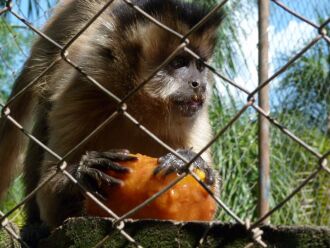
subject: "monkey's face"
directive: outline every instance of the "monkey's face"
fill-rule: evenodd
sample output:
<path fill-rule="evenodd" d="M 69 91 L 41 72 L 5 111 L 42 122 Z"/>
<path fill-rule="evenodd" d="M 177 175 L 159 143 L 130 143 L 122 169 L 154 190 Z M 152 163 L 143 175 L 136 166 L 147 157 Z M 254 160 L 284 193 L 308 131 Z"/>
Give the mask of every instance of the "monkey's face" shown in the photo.
<path fill-rule="evenodd" d="M 207 72 L 202 62 L 193 58 L 187 54 L 183 54 L 177 56 L 164 68 L 156 74 L 156 75 L 145 87 L 146 92 L 153 97 L 168 103 L 171 113 L 175 115 L 179 115 L 186 118 L 195 116 L 202 108 L 205 104 L 208 95 Z"/>
<path fill-rule="evenodd" d="M 173 86 L 167 89 L 169 94 L 168 96 L 170 103 L 174 109 L 179 111 L 184 117 L 191 117 L 195 115 L 203 106 L 205 102 L 207 94 L 207 79 L 205 67 L 201 61 L 196 60 L 191 57 L 183 56 L 177 56 L 168 66 L 170 69 L 170 75 L 173 79 Z"/>
<path fill-rule="evenodd" d="M 159 106 L 167 108 L 170 116 L 188 118 L 196 117 L 198 112 L 206 105 L 208 86 L 207 84 L 208 72 L 204 67 L 202 62 L 197 60 L 184 50 L 180 50 L 174 59 L 157 72 L 155 76 L 145 84 L 142 91 L 151 97 L 152 106 L 148 109 L 154 108 L 157 113 Z M 180 46 L 182 41 L 177 37 L 155 24 L 151 22 L 142 21 L 133 23 L 130 29 L 126 29 L 125 34 L 126 39 L 118 38 L 118 44 L 121 44 L 123 53 L 126 58 L 124 61 L 130 68 L 134 68 L 134 80 L 133 84 L 138 84 L 142 82 L 147 78 Z M 212 58 L 217 37 L 216 32 L 219 22 L 215 21 L 210 21 L 189 36 L 189 43 L 188 48 L 198 54 L 201 59 L 206 62 Z M 187 34 L 195 24 L 205 16 L 198 11 L 198 15 L 192 18 L 191 12 L 183 8 L 181 16 L 174 11 L 179 6 L 176 0 L 175 5 L 166 7 L 162 13 L 158 13 L 157 17 L 163 24 L 181 34 Z M 158 1 L 164 3 L 168 3 L 171 5 L 171 1 Z M 127 75 L 127 69 L 123 75 Z M 128 79 L 123 81 L 129 81 L 129 77 Z"/>

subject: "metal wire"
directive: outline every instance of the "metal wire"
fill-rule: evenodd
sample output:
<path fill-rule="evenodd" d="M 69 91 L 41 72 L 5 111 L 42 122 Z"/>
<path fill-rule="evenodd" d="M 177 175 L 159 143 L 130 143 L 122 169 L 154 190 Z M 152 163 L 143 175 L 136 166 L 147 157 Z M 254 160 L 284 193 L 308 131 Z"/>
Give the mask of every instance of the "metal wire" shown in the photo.
<path fill-rule="evenodd" d="M 191 175 L 212 197 L 218 205 L 222 209 L 238 223 L 245 225 L 247 230 L 251 233 L 252 241 L 263 247 L 267 246 L 262 237 L 259 227 L 262 221 L 284 206 L 288 201 L 297 194 L 314 178 L 323 170 L 330 175 L 330 170 L 327 164 L 327 158 L 330 154 L 330 150 L 323 154 L 311 147 L 304 141 L 254 103 L 254 98 L 265 86 L 270 84 L 283 73 L 317 43 L 322 40 L 329 43 L 330 39 L 323 28 L 330 22 L 330 18 L 320 25 L 316 24 L 288 7 L 280 1 L 271 0 L 278 6 L 293 16 L 313 27 L 319 34 L 297 53 L 283 66 L 264 82 L 253 90 L 252 92 L 218 72 L 213 66 L 202 61 L 198 54 L 188 47 L 189 43 L 189 36 L 195 32 L 215 14 L 226 6 L 228 0 L 225 0 L 218 4 L 201 20 L 185 34 L 181 34 L 165 25 L 135 4 L 129 0 L 122 0 L 123 3 L 165 31 L 170 35 L 182 41 L 171 54 L 165 59 L 144 79 L 133 89 L 122 98 L 120 98 L 106 88 L 99 82 L 82 69 L 70 56 L 69 49 L 74 42 L 113 4 L 114 0 L 107 1 L 103 6 L 73 37 L 65 46 L 59 44 L 30 23 L 12 9 L 13 4 L 12 0 L 7 0 L 5 6 L 0 11 L 0 15 L 9 14 L 21 22 L 29 29 L 43 39 L 57 47 L 61 53 L 58 57 L 45 68 L 42 72 L 15 95 L 5 104 L 0 103 L 2 118 L 6 118 L 10 123 L 30 140 L 35 143 L 56 160 L 58 170 L 42 181 L 38 186 L 13 208 L 5 214 L 0 213 L 0 224 L 15 239 L 27 247 L 25 243 L 21 241 L 20 236 L 8 226 L 8 217 L 33 197 L 59 173 L 63 174 L 74 184 L 81 189 L 85 196 L 94 202 L 114 219 L 114 226 L 126 240 L 137 247 L 143 247 L 130 234 L 125 231 L 125 220 L 162 195 L 187 176 Z M 282 132 L 320 161 L 317 168 L 304 179 L 297 188 L 292 191 L 287 197 L 266 214 L 251 225 L 242 219 L 213 192 L 191 169 L 193 162 L 197 159 L 229 129 L 234 125 L 247 110 L 253 108 L 258 114 L 268 119 L 271 124 Z M 129 99 L 139 92 L 148 82 L 182 50 L 203 63 L 205 67 L 222 80 L 247 95 L 247 102 L 227 123 L 222 129 L 218 131 L 214 138 L 189 161 L 144 126 L 135 118 L 127 112 L 127 106 Z M 67 169 L 66 159 L 110 123 L 120 116 L 124 117 L 161 146 L 185 162 L 188 171 L 179 176 L 162 189 L 146 200 L 123 215 L 119 216 L 106 206 L 71 174 Z M 32 134 L 16 120 L 13 118 L 10 107 L 13 102 L 32 87 L 61 61 L 65 61 L 90 83 L 117 103 L 117 109 L 108 115 L 107 119 L 101 123 L 88 135 L 64 154 L 58 154 Z M 93 247 L 101 247 L 111 235 L 107 235 Z"/>

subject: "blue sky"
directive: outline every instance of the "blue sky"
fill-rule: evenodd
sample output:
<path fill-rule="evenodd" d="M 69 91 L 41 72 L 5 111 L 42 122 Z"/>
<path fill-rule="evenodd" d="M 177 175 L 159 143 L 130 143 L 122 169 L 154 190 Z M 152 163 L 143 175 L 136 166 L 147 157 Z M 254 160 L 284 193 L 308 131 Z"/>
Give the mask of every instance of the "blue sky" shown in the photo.
<path fill-rule="evenodd" d="M 270 8 L 270 25 L 268 30 L 269 36 L 269 67 L 270 71 L 269 76 L 271 75 L 288 61 L 282 58 L 287 56 L 291 57 L 300 50 L 310 41 L 318 35 L 317 30 L 309 25 L 293 16 L 272 2 Z M 258 26 L 258 14 L 256 9 L 251 5 L 251 1 L 247 0 L 240 1 L 247 6 L 241 12 L 233 13 L 239 24 L 238 29 L 238 33 L 240 44 L 237 48 L 243 54 L 237 53 L 236 64 L 238 71 L 237 75 L 233 75 L 233 80 L 251 91 L 257 87 L 258 83 Z M 317 22 L 318 18 L 318 14 L 326 18 L 330 17 L 330 0 L 283 0 L 282 2 L 294 10 L 312 21 Z M 237 99 L 246 100 L 246 95 L 230 86 L 229 90 Z M 218 79 L 219 91 L 226 92 L 227 88 Z M 277 87 L 277 80 L 271 82 L 272 90 Z M 272 100 L 276 106 L 276 96 L 271 92 Z"/>
<path fill-rule="evenodd" d="M 56 2 L 56 0 L 50 0 L 46 1 L 46 0 L 37 1 L 38 3 L 39 15 L 37 15 L 35 11 L 32 16 L 28 17 L 28 1 L 26 0 L 22 0 L 18 1 L 13 2 L 15 3 L 13 9 L 18 13 L 30 21 L 30 22 L 39 27 L 43 25 L 43 24 L 47 19 L 49 12 L 49 8 L 48 3 L 49 1 L 50 6 L 54 6 Z M 12 18 L 13 23 L 21 23 L 16 18 Z"/>
<path fill-rule="evenodd" d="M 292 9 L 309 19 L 313 21 L 317 22 L 318 14 L 322 16 L 330 15 L 330 1 L 326 0 L 283 0 L 282 2 Z M 286 28 L 288 24 L 287 21 L 296 20 L 296 17 L 292 16 L 288 14 L 287 18 L 281 19 L 277 19 L 276 26 L 275 24 L 276 30 L 276 31 L 280 31 Z M 277 16 L 286 14 L 285 13 L 285 11 L 281 9 L 277 4 L 271 3 L 270 13 L 275 17 L 274 18 Z"/>
<path fill-rule="evenodd" d="M 317 35 L 317 31 L 308 25 L 289 14 L 273 3 L 271 3 L 270 14 L 271 12 L 269 33 L 270 35 L 270 67 L 271 73 L 275 71 L 284 62 L 279 59 L 282 54 L 288 54 L 293 52 L 302 48 L 305 43 Z M 239 69 L 239 74 L 233 79 L 251 90 L 257 86 L 257 39 L 258 35 L 257 24 L 257 10 L 247 11 L 244 16 L 239 13 L 234 13 L 237 17 L 240 24 L 238 32 L 241 43 L 240 49 L 241 49 L 244 57 L 247 58 L 247 63 L 243 62 L 241 58 L 237 58 L 237 66 Z M 330 15 L 330 0 L 283 0 L 282 2 L 306 17 L 316 21 L 318 14 L 325 17 Z M 49 14 L 46 0 L 38 1 L 40 8 L 40 16 L 32 15 L 28 20 L 35 26 L 40 28 L 46 20 Z M 19 5 L 14 5 L 14 10 L 24 17 L 27 17 L 28 4 L 26 0 L 21 0 Z M 24 25 L 13 17 L 9 18 L 14 25 Z M 251 1 L 247 0 L 240 0 L 247 5 L 251 5 Z M 17 63 L 15 70 L 18 70 L 22 63 Z M 52 6 L 57 0 L 50 0 Z M 18 59 L 20 62 L 22 59 Z"/>

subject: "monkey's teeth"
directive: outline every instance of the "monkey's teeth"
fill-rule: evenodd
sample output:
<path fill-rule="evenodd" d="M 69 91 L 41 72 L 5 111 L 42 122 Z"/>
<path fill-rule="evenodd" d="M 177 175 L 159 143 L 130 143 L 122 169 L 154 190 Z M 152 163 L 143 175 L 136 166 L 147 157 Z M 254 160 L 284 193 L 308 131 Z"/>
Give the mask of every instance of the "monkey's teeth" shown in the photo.
<path fill-rule="evenodd" d="M 189 102 L 189 106 L 195 108 L 197 108 L 201 106 L 201 103 L 196 101 L 194 101 L 190 103 Z"/>
<path fill-rule="evenodd" d="M 203 105 L 203 101 L 199 101 L 189 100 L 190 101 L 185 101 L 177 102 L 179 108 L 183 114 L 183 115 L 187 117 L 191 117 L 199 111 Z"/>

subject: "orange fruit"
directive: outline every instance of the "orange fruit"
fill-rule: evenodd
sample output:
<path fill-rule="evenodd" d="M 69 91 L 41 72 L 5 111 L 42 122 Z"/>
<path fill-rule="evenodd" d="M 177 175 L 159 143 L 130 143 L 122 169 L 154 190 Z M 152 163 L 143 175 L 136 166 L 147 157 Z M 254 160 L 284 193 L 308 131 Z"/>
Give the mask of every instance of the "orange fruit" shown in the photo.
<path fill-rule="evenodd" d="M 134 214 L 129 218 L 138 219 L 169 219 L 179 221 L 208 221 L 212 219 L 216 211 L 216 204 L 214 200 L 208 193 L 192 176 L 188 175 L 182 180 L 155 200 Z M 137 154 L 137 160 L 119 163 L 123 166 L 128 166 L 132 171 L 124 174 L 111 171 L 107 171 L 106 173 L 119 179 L 123 180 L 124 184 L 120 186 L 110 186 L 105 190 L 106 194 L 106 200 L 105 205 L 118 215 L 121 216 L 137 206 L 162 189 L 177 177 L 176 172 L 166 176 L 160 175 L 153 175 L 154 170 L 158 164 L 157 159 L 139 154 Z M 88 215 L 96 216 L 109 217 L 109 215 L 90 199 L 87 199 L 85 203 L 86 210 Z M 200 170 L 195 170 L 195 172 L 203 181 L 205 174 Z"/>

